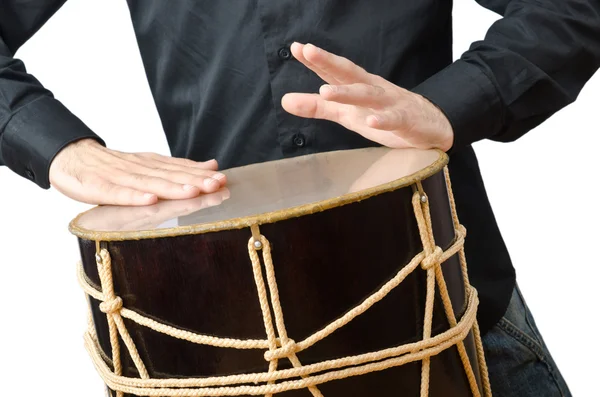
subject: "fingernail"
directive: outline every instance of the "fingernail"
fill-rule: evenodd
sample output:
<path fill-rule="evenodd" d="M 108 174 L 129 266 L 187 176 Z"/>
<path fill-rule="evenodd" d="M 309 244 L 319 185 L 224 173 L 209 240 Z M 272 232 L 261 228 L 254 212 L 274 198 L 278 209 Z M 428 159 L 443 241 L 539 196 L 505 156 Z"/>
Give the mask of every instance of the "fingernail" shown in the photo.
<path fill-rule="evenodd" d="M 222 199 L 225 200 L 230 198 L 230 191 L 228 189 L 224 189 L 226 190 L 223 190 L 222 195 Z"/>
<path fill-rule="evenodd" d="M 327 85 L 328 84 L 324 85 L 320 88 L 324 91 L 329 91 L 330 93 L 334 93 L 336 91 L 336 87 L 335 86 Z"/>
<path fill-rule="evenodd" d="M 186 183 L 183 187 L 183 190 L 188 191 L 194 188 L 195 186 L 187 184 Z"/>
<path fill-rule="evenodd" d="M 225 179 L 225 175 L 224 174 L 216 173 L 218 174 L 214 174 L 211 178 L 219 180 L 221 180 Z"/>
<path fill-rule="evenodd" d="M 204 185 L 208 188 L 214 188 L 214 187 L 219 185 L 219 183 L 217 180 L 210 178 L 208 178 L 204 180 Z"/>
<path fill-rule="evenodd" d="M 319 52 L 320 50 L 321 49 L 317 46 L 313 44 L 309 43 L 307 43 L 306 46 L 311 46 L 315 51 Z"/>
<path fill-rule="evenodd" d="M 146 199 L 150 199 L 154 198 L 154 194 L 148 193 L 146 193 L 142 196 Z"/>

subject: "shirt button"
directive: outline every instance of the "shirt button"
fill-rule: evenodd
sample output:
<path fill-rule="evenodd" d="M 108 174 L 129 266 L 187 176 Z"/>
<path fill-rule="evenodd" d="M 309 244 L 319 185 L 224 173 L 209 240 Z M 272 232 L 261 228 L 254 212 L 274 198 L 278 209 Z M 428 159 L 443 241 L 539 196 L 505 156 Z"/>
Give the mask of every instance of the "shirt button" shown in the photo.
<path fill-rule="evenodd" d="M 34 178 L 34 174 L 32 170 L 28 169 L 26 169 L 25 173 L 28 179 L 33 180 Z"/>
<path fill-rule="evenodd" d="M 292 55 L 290 49 L 286 47 L 283 47 L 278 50 L 278 55 L 282 60 L 286 60 L 290 59 Z"/>
<path fill-rule="evenodd" d="M 298 147 L 304 147 L 306 142 L 305 141 L 305 137 L 301 134 L 295 134 L 293 138 L 293 143 Z"/>

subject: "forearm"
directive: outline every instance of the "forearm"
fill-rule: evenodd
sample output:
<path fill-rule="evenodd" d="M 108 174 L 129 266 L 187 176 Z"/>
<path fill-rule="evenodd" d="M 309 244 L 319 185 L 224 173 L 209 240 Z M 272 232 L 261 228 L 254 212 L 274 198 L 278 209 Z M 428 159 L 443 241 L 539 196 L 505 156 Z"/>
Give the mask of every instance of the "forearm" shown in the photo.
<path fill-rule="evenodd" d="M 51 163 L 56 154 L 68 144 L 83 138 L 93 138 L 101 142 L 100 138 L 62 104 L 33 76 L 28 73 L 24 64 L 13 56 L 16 51 L 65 1 L 44 2 L 38 7 L 28 7 L 8 1 L 3 3 L 0 18 L 0 163 L 5 165 L 18 174 L 33 181 L 43 188 L 49 188 L 48 172 Z"/>
<path fill-rule="evenodd" d="M 412 90 L 424 96 L 441 108 L 452 124 L 455 136 L 454 150 L 485 138 L 500 141 L 511 141 L 517 139 L 538 125 L 556 112 L 574 101 L 585 84 L 600 66 L 600 3 L 592 1 L 560 0 L 496 1 L 492 0 L 479 2 L 504 16 L 490 28 L 484 40 L 476 42 L 455 62 Z"/>

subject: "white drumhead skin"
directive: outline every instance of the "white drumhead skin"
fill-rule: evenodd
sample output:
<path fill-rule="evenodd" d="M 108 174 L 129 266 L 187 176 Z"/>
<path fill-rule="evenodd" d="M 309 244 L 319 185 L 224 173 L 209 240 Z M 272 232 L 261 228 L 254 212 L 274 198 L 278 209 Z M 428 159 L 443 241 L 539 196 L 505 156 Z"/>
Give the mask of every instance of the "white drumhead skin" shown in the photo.
<path fill-rule="evenodd" d="M 70 231 L 81 238 L 92 240 L 121 240 L 180 235 L 246 227 L 254 223 L 269 223 L 361 200 L 373 195 L 405 186 L 427 177 L 442 169 L 447 164 L 447 155 L 439 150 L 397 149 L 379 147 L 321 153 L 262 163 L 224 170 L 228 180 L 227 186 L 217 192 L 192 199 L 161 201 L 154 205 L 141 207 L 100 206 L 83 213 L 70 223 Z"/>

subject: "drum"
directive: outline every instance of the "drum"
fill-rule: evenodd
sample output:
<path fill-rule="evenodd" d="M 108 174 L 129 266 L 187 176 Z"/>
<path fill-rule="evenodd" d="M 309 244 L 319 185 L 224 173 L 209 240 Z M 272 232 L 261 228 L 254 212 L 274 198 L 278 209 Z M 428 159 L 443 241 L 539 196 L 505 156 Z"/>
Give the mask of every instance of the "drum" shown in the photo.
<path fill-rule="evenodd" d="M 438 397 L 491 396 L 483 351 L 476 319 L 477 291 L 469 284 L 463 247 L 466 232 L 457 219 L 447 166 L 447 154 L 437 150 L 393 149 L 379 147 L 321 153 L 228 169 L 228 186 L 217 192 L 190 200 L 164 201 L 148 207 L 99 206 L 80 215 L 70 223 L 70 231 L 77 236 L 81 254 L 78 275 L 89 302 L 90 323 L 84 339 L 86 347 L 111 396 L 345 396 L 425 396 Z"/>

